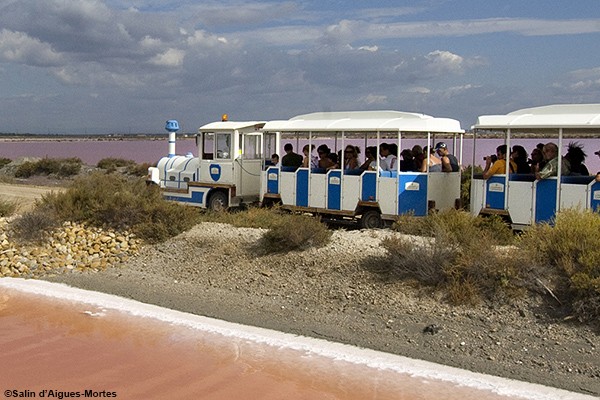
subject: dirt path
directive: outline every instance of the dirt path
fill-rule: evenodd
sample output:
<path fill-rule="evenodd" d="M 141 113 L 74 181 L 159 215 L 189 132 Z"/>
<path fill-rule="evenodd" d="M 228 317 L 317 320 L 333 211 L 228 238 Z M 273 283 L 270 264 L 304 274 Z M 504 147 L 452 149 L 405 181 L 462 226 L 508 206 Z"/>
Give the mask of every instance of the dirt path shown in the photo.
<path fill-rule="evenodd" d="M 11 201 L 16 201 L 18 204 L 18 212 L 23 212 L 29 210 L 33 205 L 36 199 L 41 198 L 43 194 L 62 189 L 58 187 L 38 186 L 0 183 L 0 199 Z"/>

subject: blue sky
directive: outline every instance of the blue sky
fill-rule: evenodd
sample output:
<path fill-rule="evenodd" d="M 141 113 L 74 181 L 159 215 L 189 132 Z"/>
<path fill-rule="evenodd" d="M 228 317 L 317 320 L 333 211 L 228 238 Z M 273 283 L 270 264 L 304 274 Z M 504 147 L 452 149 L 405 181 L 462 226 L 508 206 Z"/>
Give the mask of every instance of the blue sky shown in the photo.
<path fill-rule="evenodd" d="M 478 115 L 504 113 L 521 108 L 558 103 L 600 103 L 600 0 L 508 1 L 455 0 L 371 1 L 284 1 L 222 0 L 218 1 L 104 0 L 0 0 L 0 132 L 63 133 L 101 133 L 162 132 L 166 119 L 178 119 L 184 132 L 190 132 L 228 112 L 232 120 L 286 119 L 298 114 L 319 111 L 392 109 L 455 118 L 467 129 L 476 121 Z"/>

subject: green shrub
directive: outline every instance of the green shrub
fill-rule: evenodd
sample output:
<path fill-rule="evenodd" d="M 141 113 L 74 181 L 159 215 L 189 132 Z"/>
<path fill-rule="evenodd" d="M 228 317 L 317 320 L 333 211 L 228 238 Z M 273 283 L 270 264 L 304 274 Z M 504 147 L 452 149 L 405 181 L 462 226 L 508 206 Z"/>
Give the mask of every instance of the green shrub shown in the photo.
<path fill-rule="evenodd" d="M 440 231 L 446 231 L 460 243 L 464 243 L 470 241 L 472 236 L 479 235 L 481 231 L 486 232 L 493 244 L 501 245 L 505 245 L 513 243 L 514 237 L 511 228 L 498 216 L 473 216 L 466 211 L 450 209 L 446 211 L 430 214 L 424 217 L 416 217 L 412 215 L 405 215 L 399 216 L 393 224 L 392 229 L 402 233 L 413 235 L 433 237 Z"/>
<path fill-rule="evenodd" d="M 60 225 L 60 222 L 56 215 L 51 208 L 37 203 L 37 206 L 31 210 L 24 213 L 11 223 L 16 239 L 28 242 L 41 242 L 49 232 L 56 228 Z"/>
<path fill-rule="evenodd" d="M 238 227 L 264 228 L 269 229 L 275 226 L 282 219 L 282 213 L 278 207 L 266 208 L 262 207 L 251 206 L 245 209 L 230 210 L 229 212 L 216 212 L 209 210 L 205 210 L 201 215 L 201 220 L 205 222 L 213 222 L 226 223 Z"/>
<path fill-rule="evenodd" d="M 153 165 L 149 163 L 145 163 L 137 164 L 135 163 L 133 164 L 125 167 L 125 173 L 134 176 L 146 177 L 148 173 L 148 168 L 152 166 Z"/>
<path fill-rule="evenodd" d="M 0 158 L 0 169 L 9 164 L 13 161 L 12 160 L 8 158 Z"/>
<path fill-rule="evenodd" d="M 381 243 L 390 255 L 393 272 L 400 277 L 411 279 L 425 285 L 435 287 L 444 291 L 449 302 L 456 304 L 473 304 L 483 300 L 518 295 L 521 291 L 523 275 L 526 271 L 519 269 L 514 252 L 502 251 L 498 249 L 499 238 L 504 236 L 497 234 L 496 229 L 510 233 L 510 229 L 500 221 L 489 222 L 462 211 L 451 210 L 446 212 L 433 214 L 425 218 L 405 217 L 396 228 L 415 222 L 412 228 L 418 230 L 420 234 L 426 233 L 431 239 L 429 244 L 416 246 L 406 239 L 401 237 L 384 239 Z"/>
<path fill-rule="evenodd" d="M 58 159 L 44 158 L 36 162 L 27 161 L 20 165 L 18 167 L 15 172 L 15 177 L 22 178 L 28 178 L 35 175 L 55 175 L 61 177 L 68 177 L 76 175 L 80 172 L 83 163 L 81 159 L 77 158 L 68 158 Z"/>
<path fill-rule="evenodd" d="M 152 185 L 148 186 L 143 179 L 138 178 L 134 179 L 117 174 L 94 173 L 88 176 L 78 178 L 66 191 L 44 195 L 41 204 L 52 209 L 61 221 L 84 222 L 93 226 L 108 227 L 115 229 L 129 229 L 145 240 L 151 242 L 162 241 L 169 237 L 174 236 L 190 228 L 198 222 L 198 210 L 194 208 L 183 206 L 164 200 L 158 188 Z"/>
<path fill-rule="evenodd" d="M 28 178 L 36 174 L 36 163 L 34 162 L 27 161 L 19 165 L 15 171 L 15 177 L 20 178 Z"/>
<path fill-rule="evenodd" d="M 267 253 L 285 252 L 290 251 L 297 250 L 301 251 L 313 247 L 321 247 L 329 243 L 332 232 L 323 224 L 317 219 L 313 217 L 302 215 L 288 214 L 290 215 L 282 215 L 263 236 L 259 244 L 260 248 Z"/>
<path fill-rule="evenodd" d="M 121 167 L 128 167 L 135 164 L 134 160 L 129 160 L 121 158 L 114 158 L 108 157 L 110 158 L 103 158 L 97 163 L 97 167 L 101 169 L 110 170 L 115 170 Z"/>
<path fill-rule="evenodd" d="M 483 169 L 479 166 L 475 166 L 473 172 L 473 166 L 469 165 L 463 171 L 461 175 L 461 198 L 462 208 L 466 210 L 470 210 L 470 206 L 471 176 L 472 172 L 475 174 L 483 174 Z"/>
<path fill-rule="evenodd" d="M 568 305 L 581 321 L 597 321 L 600 317 L 600 234 L 600 214 L 589 211 L 567 210 L 557 214 L 553 227 L 547 224 L 537 225 L 523 234 L 518 244 L 523 253 L 523 257 L 537 269 L 539 277 L 544 278 L 552 288 L 560 300 Z"/>
<path fill-rule="evenodd" d="M 121 158 L 104 158 L 98 162 L 97 167 L 105 170 L 109 173 L 114 172 L 121 168 L 125 174 L 136 176 L 146 176 L 149 168 L 152 164 L 146 163 L 137 164 L 135 161 Z"/>
<path fill-rule="evenodd" d="M 8 200 L 0 198 L 0 217 L 7 217 L 13 215 L 16 211 L 18 207 L 18 205 L 16 201 L 12 200 Z"/>

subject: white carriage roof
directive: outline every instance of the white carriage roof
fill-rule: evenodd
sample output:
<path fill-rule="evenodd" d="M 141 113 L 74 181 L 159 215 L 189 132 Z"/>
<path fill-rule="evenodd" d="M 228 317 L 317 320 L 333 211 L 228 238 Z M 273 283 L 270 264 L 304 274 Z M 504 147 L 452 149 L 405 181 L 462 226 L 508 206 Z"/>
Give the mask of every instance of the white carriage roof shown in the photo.
<path fill-rule="evenodd" d="M 552 128 L 556 129 L 560 128 L 573 129 L 600 129 L 600 104 L 557 104 L 518 110 L 505 115 L 484 115 L 479 117 L 477 122 L 472 129 L 548 129 Z"/>
<path fill-rule="evenodd" d="M 265 125 L 263 131 L 294 132 L 363 132 L 368 131 L 372 132 L 379 131 L 425 132 L 463 133 L 459 121 L 447 118 L 437 118 L 423 114 L 393 111 L 350 111 L 348 112 L 322 112 L 300 115 L 287 120 L 268 121 Z"/>
<path fill-rule="evenodd" d="M 257 130 L 261 128 L 265 125 L 265 121 L 242 121 L 238 122 L 234 121 L 217 121 L 201 126 L 197 131 L 226 131 L 239 130 L 249 128 L 253 128 Z"/>

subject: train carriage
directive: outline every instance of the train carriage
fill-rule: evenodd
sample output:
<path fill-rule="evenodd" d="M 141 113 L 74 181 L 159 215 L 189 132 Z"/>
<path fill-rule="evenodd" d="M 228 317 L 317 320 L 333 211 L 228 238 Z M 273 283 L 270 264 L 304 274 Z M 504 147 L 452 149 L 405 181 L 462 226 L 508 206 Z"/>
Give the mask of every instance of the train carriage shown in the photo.
<path fill-rule="evenodd" d="M 278 203 L 285 209 L 312 213 L 340 219 L 357 219 L 364 228 L 381 227 L 384 220 L 393 220 L 400 214 L 426 215 L 430 209 L 442 210 L 459 206 L 460 198 L 461 172 L 405 172 L 400 170 L 400 162 L 396 163 L 395 170 L 385 171 L 380 169 L 378 159 L 378 169 L 371 171 L 335 169 L 325 170 L 318 168 L 301 167 L 297 168 L 268 166 L 263 174 L 261 196 L 262 203 Z M 357 111 L 353 112 L 325 112 L 300 115 L 289 120 L 267 122 L 263 128 L 265 137 L 279 137 L 278 142 L 285 140 L 296 143 L 296 149 L 301 149 L 302 144 L 314 145 L 326 142 L 340 144 L 342 149 L 348 144 L 362 143 L 363 149 L 370 145 L 378 147 L 382 142 L 395 143 L 400 150 L 406 138 L 422 138 L 424 144 L 432 145 L 436 138 L 449 137 L 456 150 L 458 137 L 462 138 L 463 131 L 458 121 L 446 118 L 435 118 L 427 115 L 394 111 Z M 340 165 L 345 165 L 342 152 Z"/>
<path fill-rule="evenodd" d="M 551 222 L 558 211 L 569 208 L 590 209 L 597 211 L 600 203 L 600 183 L 596 181 L 594 176 L 561 176 L 562 163 L 559 162 L 558 177 L 536 180 L 534 174 L 511 174 L 507 169 L 503 175 L 494 175 L 487 180 L 481 175 L 473 174 L 471 185 L 471 199 L 470 210 L 473 215 L 485 215 L 494 214 L 502 216 L 516 229 L 523 229 L 535 223 Z M 560 104 L 518 110 L 505 115 L 481 115 L 474 127 L 474 137 L 473 154 L 475 154 L 477 137 L 483 135 L 501 137 L 509 149 L 514 135 L 523 135 L 553 141 L 557 144 L 560 154 L 565 139 L 596 137 L 600 134 L 600 104 Z"/>

